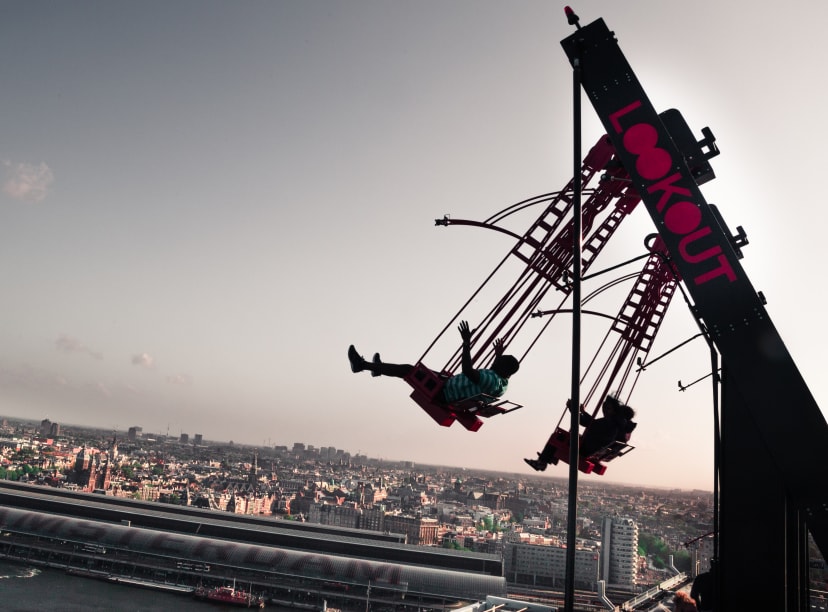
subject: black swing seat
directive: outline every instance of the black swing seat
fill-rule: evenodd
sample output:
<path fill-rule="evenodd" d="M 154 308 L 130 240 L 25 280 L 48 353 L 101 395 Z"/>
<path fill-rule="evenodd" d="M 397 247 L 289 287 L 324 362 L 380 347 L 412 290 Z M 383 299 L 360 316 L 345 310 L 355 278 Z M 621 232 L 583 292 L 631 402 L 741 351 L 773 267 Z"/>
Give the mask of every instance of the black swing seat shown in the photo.
<path fill-rule="evenodd" d="M 579 471 L 589 474 L 603 475 L 607 468 L 606 463 L 631 451 L 635 448 L 621 441 L 614 441 L 613 443 L 587 457 L 580 457 L 578 467 Z M 561 428 L 557 427 L 547 443 L 556 449 L 552 463 L 561 461 L 569 464 L 570 440 L 570 432 Z"/>
<path fill-rule="evenodd" d="M 483 394 L 450 404 L 445 403 L 439 399 L 446 380 L 451 377 L 451 373 L 445 372 L 437 373 L 418 362 L 405 380 L 413 389 L 410 397 L 441 426 L 448 427 L 452 425 L 455 420 L 460 422 L 466 429 L 475 432 L 484 424 L 481 418 L 487 418 L 500 414 L 504 414 L 518 409 L 523 406 L 507 400 L 499 400 L 494 397 Z"/>

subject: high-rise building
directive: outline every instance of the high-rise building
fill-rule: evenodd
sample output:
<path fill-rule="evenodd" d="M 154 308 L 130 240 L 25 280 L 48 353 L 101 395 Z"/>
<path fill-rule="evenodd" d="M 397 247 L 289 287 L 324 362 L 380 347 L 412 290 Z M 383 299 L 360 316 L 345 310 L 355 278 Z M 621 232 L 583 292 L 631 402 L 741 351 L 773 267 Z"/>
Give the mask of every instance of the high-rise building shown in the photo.
<path fill-rule="evenodd" d="M 627 587 L 633 587 L 636 583 L 636 572 L 638 553 L 638 526 L 632 518 L 616 516 L 605 517 L 603 522 L 601 578 L 609 585 Z"/>
<path fill-rule="evenodd" d="M 133 426 L 128 429 L 128 439 L 132 441 L 136 440 L 142 436 L 142 427 Z"/>
<path fill-rule="evenodd" d="M 41 421 L 39 428 L 39 435 L 46 437 L 50 435 L 52 423 L 48 418 Z"/>
<path fill-rule="evenodd" d="M 194 445 L 198 446 L 202 445 L 203 441 L 203 435 L 199 433 L 194 435 Z"/>
<path fill-rule="evenodd" d="M 187 433 L 181 433 L 180 436 L 179 442 L 182 444 L 187 444 L 189 440 L 189 437 Z"/>

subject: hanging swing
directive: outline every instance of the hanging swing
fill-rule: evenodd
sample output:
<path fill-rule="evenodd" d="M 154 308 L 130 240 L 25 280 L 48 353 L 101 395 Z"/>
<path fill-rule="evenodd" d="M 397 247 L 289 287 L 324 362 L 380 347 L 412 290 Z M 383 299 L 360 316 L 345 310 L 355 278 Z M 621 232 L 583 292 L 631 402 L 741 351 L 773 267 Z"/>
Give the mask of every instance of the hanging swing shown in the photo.
<path fill-rule="evenodd" d="M 585 412 L 588 423 L 578 439 L 581 445 L 612 389 L 616 389 L 616 398 L 620 396 L 630 377 L 634 364 L 643 363 L 662 322 L 676 289 L 678 272 L 666 256 L 666 247 L 660 237 L 655 237 L 649 248 L 650 254 L 643 268 L 584 375 L 581 382 L 586 378 L 613 332 L 619 333 L 619 337 L 586 396 L 584 404 L 588 404 L 592 399 L 596 400 L 592 412 Z M 607 463 L 629 452 L 635 448 L 627 443 L 636 424 L 631 421 L 629 427 L 620 429 L 617 437 L 606 445 L 586 456 L 579 456 L 578 468 L 581 472 L 602 475 L 606 472 Z M 570 432 L 560 426 L 569 407 L 565 407 L 561 416 L 541 455 L 546 463 L 556 464 L 560 461 L 570 463 Z M 626 397 L 627 402 L 643 368 L 638 368 Z M 604 286 L 586 298 L 584 304 L 608 287 Z"/>
<path fill-rule="evenodd" d="M 439 373 L 433 371 L 418 362 L 405 380 L 413 389 L 410 397 L 441 426 L 450 427 L 455 420 L 459 422 L 467 429 L 474 432 L 480 428 L 483 423 L 481 419 L 511 412 L 523 406 L 507 400 L 501 400 L 485 394 L 480 394 L 460 402 L 446 403 L 441 399 L 444 386 L 446 381 L 452 374 L 446 371 Z"/>
<path fill-rule="evenodd" d="M 462 370 L 461 349 L 457 349 L 443 368 L 436 372 L 424 365 L 424 360 L 438 341 L 477 297 L 507 261 L 514 257 L 526 265 L 517 280 L 482 319 L 475 329 L 471 342 L 473 368 L 484 368 L 491 364 L 496 355 L 493 346 L 497 340 L 505 350 L 521 330 L 541 301 L 553 287 L 562 294 L 561 306 L 572 292 L 568 276 L 572 263 L 572 248 L 573 232 L 571 215 L 573 180 L 561 191 L 535 197 L 513 205 L 482 222 L 445 218 L 434 221 L 437 226 L 468 225 L 495 230 L 516 238 L 517 242 L 475 292 L 451 319 L 427 348 L 405 380 L 412 388 L 411 398 L 441 426 L 451 426 L 455 420 L 471 431 L 477 431 L 483 424 L 481 419 L 514 411 L 522 406 L 513 402 L 489 397 L 476 397 L 461 403 L 447 404 L 440 400 L 445 381 Z M 583 193 L 587 196 L 582 212 L 584 232 L 591 230 L 599 214 L 615 202 L 609 212 L 584 243 L 581 269 L 588 269 L 620 224 L 633 210 L 639 201 L 639 197 L 614 155 L 614 149 L 607 136 L 602 136 L 585 157 L 581 170 Z M 536 205 L 544 205 L 543 212 L 522 237 L 496 224 L 511 215 Z M 550 324 L 547 320 L 518 361 L 522 361 Z M 587 183 L 601 172 L 601 179 L 595 188 L 587 188 Z"/>

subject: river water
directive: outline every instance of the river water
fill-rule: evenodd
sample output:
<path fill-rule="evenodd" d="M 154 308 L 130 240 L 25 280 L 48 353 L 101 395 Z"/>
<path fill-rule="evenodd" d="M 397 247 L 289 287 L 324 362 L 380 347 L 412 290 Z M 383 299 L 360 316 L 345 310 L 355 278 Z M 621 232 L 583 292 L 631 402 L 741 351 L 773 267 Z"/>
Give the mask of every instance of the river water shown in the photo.
<path fill-rule="evenodd" d="M 68 575 L 60 570 L 40 568 L 0 561 L 0 610 L 7 612 L 79 612 L 83 611 L 152 612 L 172 611 L 179 612 L 195 611 L 208 612 L 226 609 L 238 609 L 195 600 L 188 595 L 163 592 L 115 584 L 104 581 Z M 269 605 L 266 610 L 284 611 Z"/>

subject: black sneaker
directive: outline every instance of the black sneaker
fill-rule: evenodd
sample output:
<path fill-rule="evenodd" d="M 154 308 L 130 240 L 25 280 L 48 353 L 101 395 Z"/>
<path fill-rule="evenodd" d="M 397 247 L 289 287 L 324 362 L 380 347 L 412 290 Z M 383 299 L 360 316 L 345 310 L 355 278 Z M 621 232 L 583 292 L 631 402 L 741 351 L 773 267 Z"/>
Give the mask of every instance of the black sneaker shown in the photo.
<path fill-rule="evenodd" d="M 375 353 L 372 360 L 374 367 L 371 371 L 371 377 L 377 377 L 381 376 L 380 367 L 382 364 L 381 359 L 379 353 Z"/>
<path fill-rule="evenodd" d="M 354 345 L 350 345 L 348 351 L 348 358 L 350 363 L 351 369 L 353 373 L 357 373 L 363 371 L 365 368 L 365 361 L 363 357 L 357 353 Z"/>
<path fill-rule="evenodd" d="M 539 460 L 531 459 L 524 459 L 525 462 L 536 471 L 545 471 L 547 464 Z"/>

